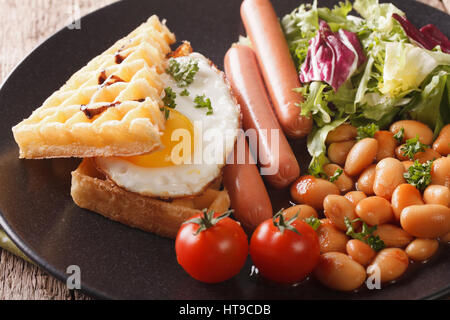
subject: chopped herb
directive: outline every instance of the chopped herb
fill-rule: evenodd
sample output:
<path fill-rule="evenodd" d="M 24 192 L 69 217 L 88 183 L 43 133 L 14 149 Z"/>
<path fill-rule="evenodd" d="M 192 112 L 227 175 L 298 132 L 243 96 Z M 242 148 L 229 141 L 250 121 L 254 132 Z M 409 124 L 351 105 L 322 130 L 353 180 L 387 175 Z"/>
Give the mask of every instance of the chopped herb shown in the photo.
<path fill-rule="evenodd" d="M 174 109 L 176 108 L 176 104 L 175 100 L 177 96 L 175 92 L 173 91 L 171 87 L 168 87 L 164 89 L 165 93 L 165 95 L 163 99 L 162 99 L 164 103 L 164 107 L 161 108 L 161 111 L 164 111 L 166 121 L 169 118 L 170 114 L 170 109 Z"/>
<path fill-rule="evenodd" d="M 395 139 L 400 143 L 402 143 L 404 138 L 404 128 L 401 128 L 394 136 Z"/>
<path fill-rule="evenodd" d="M 304 222 L 311 226 L 315 231 L 320 227 L 321 223 L 319 219 L 313 216 L 310 217 L 305 219 L 304 218 Z"/>
<path fill-rule="evenodd" d="M 344 172 L 343 169 L 337 169 L 333 175 L 329 179 L 330 182 L 334 182 L 339 179 L 339 178 L 343 173 Z"/>
<path fill-rule="evenodd" d="M 372 123 L 365 126 L 358 127 L 357 130 L 358 133 L 357 140 L 361 140 L 365 138 L 373 138 L 376 132 L 379 131 L 379 126 L 373 123 Z"/>
<path fill-rule="evenodd" d="M 345 217 L 344 220 L 347 230 L 346 234 L 352 238 L 359 240 L 369 245 L 374 251 L 379 251 L 385 248 L 385 243 L 381 240 L 379 236 L 373 236 L 373 232 L 377 230 L 377 226 L 370 227 L 364 222 L 362 222 L 362 228 L 360 233 L 356 232 L 353 226 L 354 223 L 362 221 L 360 218 L 351 221 L 348 217 Z"/>
<path fill-rule="evenodd" d="M 186 89 L 184 89 L 180 94 L 180 96 L 189 96 L 190 94 L 190 92 Z"/>
<path fill-rule="evenodd" d="M 422 164 L 417 160 L 416 160 L 413 165 L 409 167 L 408 172 L 404 173 L 404 177 L 407 181 L 407 182 L 415 187 L 420 191 L 424 191 L 431 182 L 431 173 L 432 165 L 433 161 L 428 161 Z"/>
<path fill-rule="evenodd" d="M 427 147 L 428 149 L 428 146 L 424 144 L 419 141 L 419 135 L 414 138 L 408 139 L 404 145 L 402 146 L 400 150 L 404 156 L 412 160 L 416 154 L 420 152 L 424 152 Z"/>
<path fill-rule="evenodd" d="M 186 62 L 181 63 L 172 57 L 169 61 L 169 68 L 165 71 L 171 75 L 176 82 L 179 87 L 186 87 L 192 83 L 197 72 L 199 71 L 198 62 L 194 61 L 190 59 Z"/>
<path fill-rule="evenodd" d="M 201 95 L 203 96 L 196 96 L 196 98 L 194 100 L 195 104 L 196 102 L 195 108 L 207 108 L 208 110 L 206 114 L 208 115 L 212 115 L 213 113 L 213 109 L 211 104 L 211 100 L 208 98 L 206 98 L 206 95 Z"/>

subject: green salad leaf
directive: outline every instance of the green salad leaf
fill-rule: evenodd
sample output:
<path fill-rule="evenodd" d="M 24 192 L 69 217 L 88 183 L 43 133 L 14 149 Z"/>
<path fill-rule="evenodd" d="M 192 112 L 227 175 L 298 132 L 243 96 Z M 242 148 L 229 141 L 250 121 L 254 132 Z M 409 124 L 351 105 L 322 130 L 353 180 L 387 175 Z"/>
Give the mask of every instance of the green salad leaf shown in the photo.
<path fill-rule="evenodd" d="M 393 122 L 402 119 L 413 119 L 423 122 L 433 129 L 436 136 L 444 125 L 450 123 L 450 55 L 441 51 L 439 47 L 432 50 L 426 50 L 411 42 L 402 26 L 392 15 L 406 16 L 403 12 L 391 3 L 381 3 L 377 0 L 356 0 L 352 3 L 346 0 L 331 8 L 318 7 L 318 0 L 308 3 L 304 3 L 280 20 L 296 68 L 300 71 L 307 57 L 310 40 L 316 36 L 319 29 L 319 21 L 324 20 L 335 33 L 341 29 L 355 33 L 362 47 L 366 61 L 354 71 L 349 79 L 335 91 L 329 84 L 319 81 L 303 83 L 301 88 L 294 89 L 303 95 L 304 101 L 298 105 L 302 110 L 302 115 L 313 115 L 314 127 L 308 138 L 308 150 L 312 158 L 309 171 L 312 175 L 324 178 L 323 166 L 329 162 L 327 158 L 325 140 L 329 132 L 345 122 L 350 122 L 353 126 L 360 127 L 372 126 L 384 130 Z M 361 16 L 359 18 L 351 14 L 352 8 Z M 370 130 L 360 136 L 371 136 Z M 415 152 L 411 143 L 410 151 Z"/>

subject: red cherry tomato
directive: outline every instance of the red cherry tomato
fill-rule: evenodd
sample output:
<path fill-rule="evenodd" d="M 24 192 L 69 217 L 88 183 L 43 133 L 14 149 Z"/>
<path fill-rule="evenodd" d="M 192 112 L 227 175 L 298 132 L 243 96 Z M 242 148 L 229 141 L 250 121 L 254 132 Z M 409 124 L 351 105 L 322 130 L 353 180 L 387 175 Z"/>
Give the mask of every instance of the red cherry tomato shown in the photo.
<path fill-rule="evenodd" d="M 294 217 L 288 221 L 284 221 L 284 217 L 280 212 L 271 219 L 265 221 L 256 229 L 251 239 L 250 246 L 250 254 L 254 264 L 257 268 L 262 276 L 270 280 L 281 283 L 294 283 L 299 282 L 312 272 L 318 263 L 320 255 L 320 249 L 318 236 L 312 227 L 306 223 Z"/>
<path fill-rule="evenodd" d="M 229 279 L 238 274 L 244 265 L 248 254 L 248 240 L 247 236 L 240 225 L 234 220 L 228 217 L 229 213 L 220 216 L 211 212 L 205 212 L 196 216 L 192 219 L 183 224 L 178 233 L 176 240 L 176 252 L 178 262 L 188 274 L 197 280 L 208 283 L 218 283 Z"/>

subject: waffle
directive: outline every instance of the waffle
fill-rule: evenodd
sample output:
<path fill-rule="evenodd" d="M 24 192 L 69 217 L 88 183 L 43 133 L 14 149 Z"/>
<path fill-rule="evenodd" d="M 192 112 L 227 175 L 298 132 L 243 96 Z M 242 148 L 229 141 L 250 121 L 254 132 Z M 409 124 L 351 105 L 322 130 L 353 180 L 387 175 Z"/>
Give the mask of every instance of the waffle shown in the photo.
<path fill-rule="evenodd" d="M 213 184 L 202 195 L 175 200 L 171 202 L 152 198 L 129 192 L 116 185 L 95 168 L 94 159 L 84 159 L 78 168 L 72 174 L 72 181 L 71 194 L 74 201 L 80 207 L 96 212 L 110 219 L 132 227 L 157 234 L 161 236 L 174 239 L 182 223 L 197 214 L 201 213 L 201 209 L 208 208 L 217 212 L 225 212 L 230 206 L 230 199 L 227 191 L 219 191 L 220 182 Z"/>
<path fill-rule="evenodd" d="M 170 44 L 175 43 L 175 37 L 156 16 L 152 16 L 147 21 L 126 37 L 118 41 L 109 49 L 92 60 L 68 80 L 66 84 L 48 98 L 41 107 L 35 110 L 30 117 L 13 128 L 14 137 L 20 148 L 20 158 L 93 157 L 128 156 L 146 153 L 158 148 L 161 144 L 160 136 L 164 126 L 164 117 L 160 109 L 163 105 L 161 94 L 164 89 L 158 75 L 164 71 L 164 62 L 167 54 L 171 51 Z"/>

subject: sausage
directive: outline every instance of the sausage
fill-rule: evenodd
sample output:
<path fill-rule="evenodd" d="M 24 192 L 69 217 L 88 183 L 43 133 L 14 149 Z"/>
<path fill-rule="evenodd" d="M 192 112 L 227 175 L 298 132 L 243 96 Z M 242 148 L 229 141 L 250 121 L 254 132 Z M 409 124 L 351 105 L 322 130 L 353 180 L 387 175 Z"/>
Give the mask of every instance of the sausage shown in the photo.
<path fill-rule="evenodd" d="M 250 38 L 265 80 L 272 101 L 281 126 L 289 137 L 294 138 L 300 138 L 305 136 L 311 131 L 312 125 L 312 119 L 307 117 L 300 116 L 300 108 L 295 104 L 301 102 L 302 98 L 301 94 L 294 92 L 292 89 L 300 87 L 300 81 L 278 18 L 269 0 L 245 0 L 241 6 L 241 15 L 247 33 Z"/>
<path fill-rule="evenodd" d="M 234 210 L 234 215 L 239 222 L 248 230 L 254 230 L 259 224 L 268 219 L 272 218 L 273 212 L 271 202 L 265 186 L 257 167 L 254 162 L 244 135 L 240 135 L 234 151 L 234 162 L 225 166 L 223 174 L 223 183 L 229 194 L 231 202 L 231 206 Z M 246 162 L 243 164 L 238 164 L 238 157 L 242 144 L 244 145 L 245 155 Z"/>
<path fill-rule="evenodd" d="M 234 45 L 227 53 L 225 57 L 225 71 L 234 93 L 240 105 L 243 116 L 243 126 L 245 130 L 252 129 L 256 131 L 257 135 L 259 154 L 259 162 L 261 167 L 266 169 L 267 174 L 262 173 L 265 180 L 274 187 L 280 189 L 288 186 L 300 176 L 300 168 L 296 158 L 279 124 L 273 111 L 265 89 L 263 80 L 260 73 L 256 58 L 253 52 L 249 47 L 241 45 Z M 278 139 L 270 137 L 273 129 L 278 133 Z"/>

